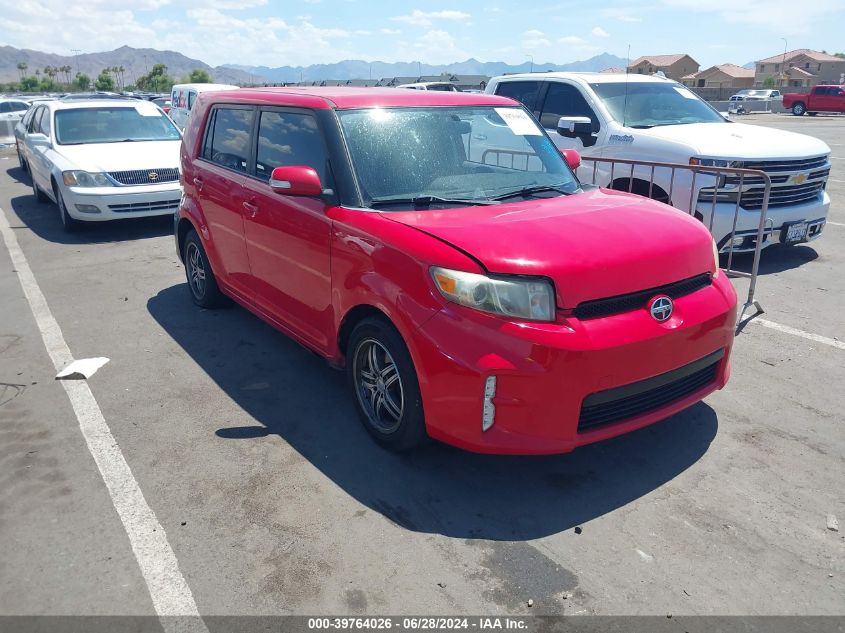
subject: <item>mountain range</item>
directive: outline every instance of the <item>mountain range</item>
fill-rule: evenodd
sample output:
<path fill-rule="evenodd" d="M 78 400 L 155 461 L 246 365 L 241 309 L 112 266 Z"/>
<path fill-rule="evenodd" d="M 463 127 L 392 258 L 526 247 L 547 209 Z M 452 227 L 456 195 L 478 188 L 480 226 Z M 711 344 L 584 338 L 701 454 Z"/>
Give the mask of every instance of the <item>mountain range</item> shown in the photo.
<path fill-rule="evenodd" d="M 65 56 L 9 46 L 0 46 L 0 82 L 16 81 L 20 78 L 19 63 L 27 64 L 26 74 L 31 75 L 47 66 L 71 66 L 71 75 L 81 72 L 94 79 L 103 68 L 123 66 L 126 84 L 132 84 L 140 76 L 145 74 L 157 63 L 166 64 L 169 75 L 179 80 L 195 69 L 206 70 L 215 82 L 238 84 L 261 83 L 277 83 L 331 79 L 337 80 L 403 77 L 417 77 L 423 75 L 439 75 L 443 73 L 492 76 L 508 73 L 538 70 L 599 71 L 609 67 L 625 67 L 625 59 L 606 53 L 584 60 L 564 64 L 527 62 L 522 64 L 512 65 L 502 62 L 482 62 L 472 58 L 451 64 L 434 65 L 417 62 L 400 62 L 390 63 L 378 61 L 346 60 L 335 63 L 304 66 L 283 66 L 272 68 L 266 66 L 224 65 L 215 67 L 177 52 L 124 46 L 112 51 Z"/>
<path fill-rule="evenodd" d="M 134 83 L 138 77 L 147 73 L 154 64 L 162 63 L 167 66 L 168 74 L 178 80 L 189 74 L 194 69 L 206 70 L 215 82 L 237 84 L 259 81 L 246 72 L 230 67 L 212 67 L 201 61 L 190 58 L 178 52 L 125 46 L 111 51 L 65 56 L 27 49 L 19 49 L 9 46 L 0 46 L 0 82 L 12 82 L 20 79 L 20 72 L 17 68 L 17 63 L 25 63 L 27 66 L 26 75 L 33 75 L 36 68 L 42 72 L 46 66 L 72 66 L 71 77 L 80 71 L 93 79 L 105 68 L 123 66 L 126 84 Z M 56 80 L 63 79 L 61 75 Z"/>
<path fill-rule="evenodd" d="M 492 76 L 517 72 L 528 72 L 532 70 L 577 71 L 600 71 L 610 67 L 624 67 L 628 64 L 625 59 L 607 53 L 603 53 L 586 60 L 563 64 L 527 62 L 521 64 L 513 65 L 502 62 L 482 62 L 472 58 L 465 61 L 449 64 L 435 65 L 418 62 L 400 62 L 390 63 L 378 61 L 369 62 L 362 60 L 346 60 L 330 64 L 318 64 L 307 66 L 284 66 L 272 68 L 265 66 L 230 65 L 226 67 L 263 77 L 274 83 L 312 81 L 328 79 L 342 80 L 355 79 L 377 79 L 397 77 L 414 77 L 439 75 L 443 73 Z"/>

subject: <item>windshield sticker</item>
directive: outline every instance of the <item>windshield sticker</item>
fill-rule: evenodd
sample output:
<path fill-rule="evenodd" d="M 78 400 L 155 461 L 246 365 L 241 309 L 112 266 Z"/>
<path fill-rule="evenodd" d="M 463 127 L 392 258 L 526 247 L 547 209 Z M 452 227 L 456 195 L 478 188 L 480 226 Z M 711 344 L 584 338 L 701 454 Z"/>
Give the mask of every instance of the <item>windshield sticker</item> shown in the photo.
<path fill-rule="evenodd" d="M 160 113 L 158 107 L 154 103 L 147 101 L 140 101 L 133 106 L 139 114 L 143 116 L 159 116 Z"/>
<path fill-rule="evenodd" d="M 500 116 L 515 135 L 525 136 L 530 135 L 541 135 L 542 133 L 538 127 L 524 110 L 513 108 L 494 108 L 495 112 Z"/>
<path fill-rule="evenodd" d="M 673 86 L 674 90 L 679 94 L 685 98 L 692 100 L 697 100 L 696 95 L 685 87 Z"/>
<path fill-rule="evenodd" d="M 632 144 L 634 141 L 634 137 L 631 135 L 626 135 L 612 134 L 609 138 L 609 144 Z"/>

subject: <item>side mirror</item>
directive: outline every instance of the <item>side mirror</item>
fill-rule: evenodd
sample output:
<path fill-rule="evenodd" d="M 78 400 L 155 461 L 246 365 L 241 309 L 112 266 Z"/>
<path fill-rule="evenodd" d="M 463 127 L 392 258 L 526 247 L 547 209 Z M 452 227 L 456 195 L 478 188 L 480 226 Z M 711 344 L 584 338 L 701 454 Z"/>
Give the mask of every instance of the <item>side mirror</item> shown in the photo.
<path fill-rule="evenodd" d="M 273 169 L 269 182 L 270 186 L 274 192 L 291 196 L 322 196 L 323 190 L 319 175 L 312 167 L 304 166 L 280 166 Z"/>
<path fill-rule="evenodd" d="M 574 116 L 569 116 L 565 117 L 561 117 L 558 122 L 557 132 L 564 137 L 572 138 L 583 137 L 592 135 L 593 131 L 592 121 L 588 117 Z"/>
<path fill-rule="evenodd" d="M 576 171 L 580 167 L 581 163 L 581 159 L 580 155 L 578 151 L 574 149 L 562 149 L 561 152 L 567 164 L 572 171 Z"/>
<path fill-rule="evenodd" d="M 45 134 L 41 133 L 31 133 L 27 135 L 27 139 L 32 145 L 39 146 L 50 146 L 50 140 Z"/>

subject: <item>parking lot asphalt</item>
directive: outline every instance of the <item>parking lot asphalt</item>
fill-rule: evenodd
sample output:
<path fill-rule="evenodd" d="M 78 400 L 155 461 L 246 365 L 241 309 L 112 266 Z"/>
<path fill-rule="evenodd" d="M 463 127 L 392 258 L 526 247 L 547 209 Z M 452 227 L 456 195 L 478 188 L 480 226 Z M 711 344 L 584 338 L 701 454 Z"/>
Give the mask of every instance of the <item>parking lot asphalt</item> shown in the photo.
<path fill-rule="evenodd" d="M 845 520 L 845 388 L 845 351 L 825 339 L 845 341 L 845 119 L 836 116 L 753 115 L 739 121 L 813 134 L 832 148 L 830 223 L 821 239 L 806 245 L 764 251 L 757 293 L 767 320 L 819 338 L 814 340 L 752 322 L 737 337 L 730 385 L 683 413 L 633 434 L 554 457 L 478 456 L 436 444 L 409 456 L 392 455 L 374 445 L 356 418 L 343 375 L 239 307 L 210 312 L 193 307 L 174 248 L 170 217 L 91 226 L 70 237 L 62 232 L 56 206 L 37 203 L 12 149 L 0 150 L 0 206 L 74 357 L 107 356 L 111 361 L 87 381 L 112 435 L 167 539 L 201 615 L 282 614 L 844 614 L 845 532 L 827 529 L 828 515 Z M 0 614 L 155 614 L 153 602 L 127 533 L 48 355 L 6 246 L 0 250 Z"/>

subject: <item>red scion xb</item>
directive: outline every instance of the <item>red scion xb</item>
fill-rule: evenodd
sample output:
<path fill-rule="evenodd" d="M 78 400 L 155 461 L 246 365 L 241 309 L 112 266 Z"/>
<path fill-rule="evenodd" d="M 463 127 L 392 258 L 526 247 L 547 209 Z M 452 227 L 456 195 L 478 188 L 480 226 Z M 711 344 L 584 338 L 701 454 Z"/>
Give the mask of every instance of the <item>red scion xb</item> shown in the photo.
<path fill-rule="evenodd" d="M 664 204 L 633 195 L 581 185 L 571 170 L 580 160 L 575 152 L 561 154 L 532 115 L 516 102 L 492 95 L 387 89 L 245 89 L 200 95 L 182 144 L 184 196 L 175 220 L 176 240 L 194 303 L 211 308 L 229 297 L 338 367 L 346 367 L 354 401 L 366 429 L 383 447 L 408 450 L 430 437 L 473 451 L 497 453 L 557 453 L 644 427 L 696 403 L 727 382 L 736 308 L 736 293 L 719 268 L 712 238 L 701 222 Z"/>

